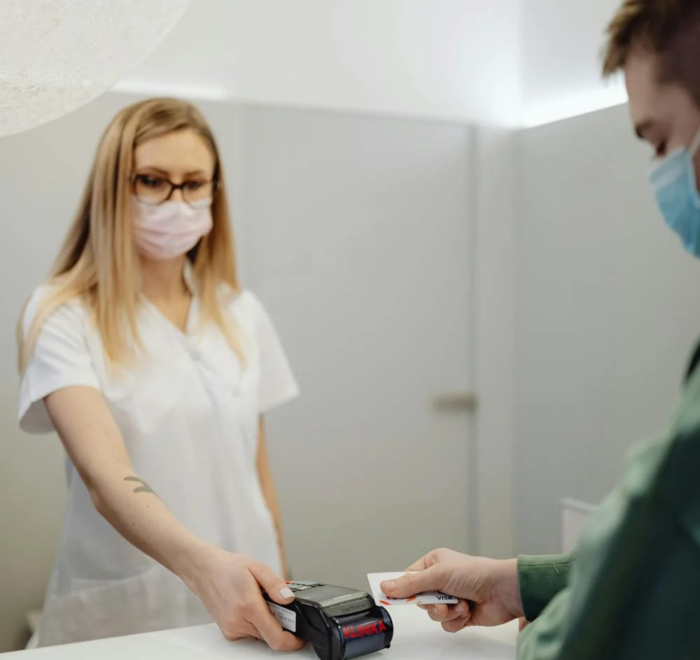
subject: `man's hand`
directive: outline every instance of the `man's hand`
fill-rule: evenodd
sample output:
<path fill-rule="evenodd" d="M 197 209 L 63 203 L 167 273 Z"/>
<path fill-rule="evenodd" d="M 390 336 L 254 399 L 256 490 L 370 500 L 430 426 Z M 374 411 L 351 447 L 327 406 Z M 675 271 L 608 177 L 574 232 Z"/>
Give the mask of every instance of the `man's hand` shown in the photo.
<path fill-rule="evenodd" d="M 212 547 L 202 560 L 201 569 L 191 588 L 196 593 L 218 625 L 224 636 L 232 641 L 248 638 L 262 639 L 275 651 L 298 651 L 305 644 L 292 634 L 284 630 L 270 612 L 261 592 L 262 589 L 276 602 L 281 605 L 288 604 L 294 600 L 294 596 L 284 581 L 268 567 L 246 556 L 233 554 Z"/>
<path fill-rule="evenodd" d="M 517 564 L 516 559 L 503 561 L 473 557 L 441 548 L 430 553 L 408 568 L 409 574 L 397 580 L 381 583 L 382 590 L 390 597 L 405 598 L 427 591 L 439 591 L 460 599 L 460 603 L 454 606 L 441 605 L 423 606 L 429 613 L 432 619 L 441 623 L 447 632 L 457 632 L 468 626 L 496 626 L 524 616 L 520 597 Z"/>

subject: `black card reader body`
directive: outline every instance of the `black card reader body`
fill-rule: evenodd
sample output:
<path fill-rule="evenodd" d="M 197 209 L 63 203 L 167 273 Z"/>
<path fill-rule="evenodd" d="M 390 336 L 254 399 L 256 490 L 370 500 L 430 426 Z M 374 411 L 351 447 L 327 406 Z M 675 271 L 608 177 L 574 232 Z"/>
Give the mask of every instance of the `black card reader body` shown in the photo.
<path fill-rule="evenodd" d="M 273 603 L 267 594 L 263 594 L 273 614 L 285 629 L 312 645 L 321 660 L 351 660 L 389 647 L 393 636 L 393 623 L 386 609 L 376 605 L 370 594 L 352 589 L 310 582 L 291 582 L 287 584 L 295 596 L 295 601 L 289 605 L 283 606 Z"/>

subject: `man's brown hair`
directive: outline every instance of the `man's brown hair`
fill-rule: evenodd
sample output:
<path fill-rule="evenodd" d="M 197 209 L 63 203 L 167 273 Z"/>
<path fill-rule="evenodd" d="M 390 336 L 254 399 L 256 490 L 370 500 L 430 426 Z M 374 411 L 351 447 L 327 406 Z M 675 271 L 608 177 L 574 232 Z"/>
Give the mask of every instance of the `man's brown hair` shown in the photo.
<path fill-rule="evenodd" d="M 659 56 L 659 73 L 663 82 L 677 82 L 686 87 L 700 105 L 700 0 L 625 0 L 608 27 L 603 70 L 605 76 L 609 76 L 624 68 L 631 52 L 639 46 Z"/>

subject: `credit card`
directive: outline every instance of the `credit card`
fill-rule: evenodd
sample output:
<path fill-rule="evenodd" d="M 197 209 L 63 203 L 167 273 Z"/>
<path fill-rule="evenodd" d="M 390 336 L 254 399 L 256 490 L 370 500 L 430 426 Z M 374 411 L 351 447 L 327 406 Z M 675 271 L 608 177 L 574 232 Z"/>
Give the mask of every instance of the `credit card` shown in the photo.
<path fill-rule="evenodd" d="M 420 593 L 408 598 L 393 598 L 386 595 L 381 589 L 380 584 L 384 581 L 391 580 L 395 580 L 406 575 L 405 571 L 401 572 L 377 573 L 368 574 L 368 579 L 373 597 L 377 604 L 385 606 L 414 605 L 433 605 L 438 604 L 455 605 L 460 600 L 437 591 Z"/>

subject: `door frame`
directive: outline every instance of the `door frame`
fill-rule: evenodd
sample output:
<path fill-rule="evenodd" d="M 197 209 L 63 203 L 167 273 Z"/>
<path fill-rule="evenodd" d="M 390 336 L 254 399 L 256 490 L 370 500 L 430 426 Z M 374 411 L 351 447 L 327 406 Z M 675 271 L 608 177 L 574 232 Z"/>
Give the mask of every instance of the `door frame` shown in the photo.
<path fill-rule="evenodd" d="M 510 557 L 514 555 L 515 408 L 514 387 L 516 363 L 515 346 L 515 177 L 514 158 L 516 130 L 473 126 L 469 142 L 469 179 L 467 186 L 470 201 L 471 261 L 471 278 L 472 294 L 470 302 L 473 327 L 470 339 L 471 361 L 471 384 L 478 397 L 479 405 L 470 422 L 470 460 L 469 489 L 472 495 L 470 529 L 470 543 L 473 553 L 494 557 Z"/>

